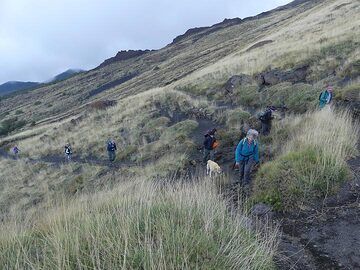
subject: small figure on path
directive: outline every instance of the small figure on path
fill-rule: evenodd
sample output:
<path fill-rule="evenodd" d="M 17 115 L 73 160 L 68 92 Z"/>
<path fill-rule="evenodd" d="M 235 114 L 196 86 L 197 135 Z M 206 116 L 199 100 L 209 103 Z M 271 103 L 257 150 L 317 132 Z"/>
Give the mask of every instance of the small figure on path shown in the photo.
<path fill-rule="evenodd" d="M 206 164 L 208 160 L 210 160 L 214 161 L 214 151 L 215 149 L 218 145 L 217 141 L 215 137 L 217 130 L 216 128 L 212 128 L 214 129 L 210 130 L 204 135 L 205 137 L 203 144 L 204 148 L 203 159 L 204 164 Z"/>
<path fill-rule="evenodd" d="M 20 150 L 18 147 L 19 146 L 14 146 L 12 149 L 13 155 L 14 153 L 15 158 L 18 158 Z"/>
<path fill-rule="evenodd" d="M 319 97 L 319 108 L 322 109 L 327 105 L 330 105 L 332 101 L 333 97 L 333 87 L 331 85 L 327 85 L 326 90 L 322 92 L 321 93 Z"/>
<path fill-rule="evenodd" d="M 236 149 L 235 156 L 235 161 L 240 170 L 240 177 L 239 181 L 242 186 L 248 186 L 250 183 L 250 173 L 253 165 L 259 163 L 259 146 L 257 140 L 256 140 L 259 134 L 256 130 L 250 129 L 247 134 L 246 138 L 242 139 L 239 143 Z"/>
<path fill-rule="evenodd" d="M 109 159 L 110 162 L 114 162 L 116 158 L 116 151 L 117 149 L 116 144 L 114 140 L 109 140 L 107 144 L 107 148 Z"/>
<path fill-rule="evenodd" d="M 70 144 L 69 143 L 65 145 L 64 154 L 65 152 L 65 161 L 71 161 L 72 157 L 72 149 Z"/>
<path fill-rule="evenodd" d="M 276 111 L 276 107 L 274 106 L 268 106 L 265 111 L 263 111 L 260 115 L 258 119 L 261 121 L 261 131 L 264 136 L 266 136 L 270 134 L 272 124 L 273 116 L 273 112 Z"/>

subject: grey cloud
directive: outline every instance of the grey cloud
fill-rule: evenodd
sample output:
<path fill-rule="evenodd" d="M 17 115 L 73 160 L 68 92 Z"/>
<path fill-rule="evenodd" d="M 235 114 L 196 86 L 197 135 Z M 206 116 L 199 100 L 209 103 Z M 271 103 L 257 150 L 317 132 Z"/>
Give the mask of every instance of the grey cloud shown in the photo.
<path fill-rule="evenodd" d="M 210 25 L 221 21 L 226 18 L 251 16 L 289 2 L 289 0 L 269 0 L 265 1 L 257 0 L 250 1 L 240 0 L 185 0 L 181 1 L 159 0 L 148 1 L 144 0 L 65 0 L 59 1 L 37 0 L 0 0 L 0 83 L 9 80 L 22 80 L 43 81 L 68 68 L 78 68 L 89 69 L 94 67 L 107 58 L 115 55 L 118 50 L 125 49 L 157 49 L 171 42 L 174 37 L 193 27 Z"/>

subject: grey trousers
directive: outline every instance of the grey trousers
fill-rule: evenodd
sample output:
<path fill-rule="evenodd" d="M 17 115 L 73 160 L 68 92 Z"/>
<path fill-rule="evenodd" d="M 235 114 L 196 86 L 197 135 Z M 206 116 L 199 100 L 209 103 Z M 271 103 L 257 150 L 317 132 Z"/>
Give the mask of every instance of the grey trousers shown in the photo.
<path fill-rule="evenodd" d="M 204 148 L 203 162 L 205 163 L 209 160 L 215 161 L 214 160 L 214 150 L 209 150 Z"/>
<path fill-rule="evenodd" d="M 115 161 L 116 157 L 116 152 L 114 151 L 108 151 L 108 154 L 110 162 L 111 162 Z"/>
<path fill-rule="evenodd" d="M 239 162 L 240 168 L 240 184 L 243 185 L 249 185 L 250 183 L 250 175 L 252 167 L 255 162 L 252 156 L 249 158 Z"/>

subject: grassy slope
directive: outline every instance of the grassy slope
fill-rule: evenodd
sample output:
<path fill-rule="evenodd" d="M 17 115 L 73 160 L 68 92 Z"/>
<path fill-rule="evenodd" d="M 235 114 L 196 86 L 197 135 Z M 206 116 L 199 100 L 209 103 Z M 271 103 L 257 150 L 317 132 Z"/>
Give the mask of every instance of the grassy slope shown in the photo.
<path fill-rule="evenodd" d="M 76 76 L 68 80 L 2 101 L 0 111 L 2 119 L 11 119 L 15 116 L 28 122 L 36 120 L 36 127 L 26 126 L 23 132 L 14 132 L 1 142 L 15 141 L 19 144 L 24 156 L 44 156 L 60 153 L 65 142 L 71 142 L 77 154 L 85 157 L 93 154 L 104 159 L 104 143 L 110 137 L 114 137 L 120 145 L 119 160 L 132 161 L 139 165 L 128 169 L 110 170 L 101 166 L 91 166 L 87 164 L 76 164 L 51 167 L 44 163 L 36 164 L 0 160 L 2 183 L 0 197 L 2 216 L 19 216 L 28 218 L 33 222 L 31 215 L 48 206 L 52 207 L 60 198 L 94 192 L 106 188 L 110 189 L 132 176 L 149 178 L 167 176 L 169 172 L 185 168 L 196 147 L 192 138 L 194 132 L 204 132 L 196 128 L 200 119 L 205 118 L 224 125 L 222 132 L 223 143 L 229 142 L 228 152 L 239 138 L 239 130 L 247 124 L 256 127 L 256 120 L 244 110 L 251 105 L 252 109 L 261 107 L 268 102 L 275 102 L 285 97 L 291 112 L 302 113 L 310 108 L 315 108 L 319 90 L 323 87 L 324 81 L 337 82 L 352 72 L 350 86 L 337 88 L 337 98 L 343 100 L 349 96 L 358 98 L 357 91 L 359 74 L 353 66 L 359 61 L 358 41 L 359 24 L 356 16 L 360 6 L 354 2 L 342 6 L 346 1 L 336 0 L 323 2 L 310 1 L 294 8 L 282 9 L 256 19 L 246 21 L 210 34 L 196 41 L 194 36 L 138 58 L 117 63 Z M 271 138 L 262 138 L 262 151 L 272 158 L 279 156 L 273 163 L 266 164 L 258 176 L 257 185 L 267 179 L 276 190 L 277 177 L 283 173 L 282 163 L 293 162 L 295 168 L 299 168 L 315 160 L 331 165 L 333 161 L 343 170 L 344 161 L 351 153 L 340 156 L 330 153 L 329 159 L 317 155 L 307 156 L 293 148 L 285 150 L 282 145 L 285 140 L 290 145 L 300 139 L 291 132 L 297 128 L 290 121 L 302 125 L 323 119 L 315 114 L 301 120 L 303 116 L 287 119 L 287 124 L 277 123 Z M 230 107 L 225 110 L 217 106 L 217 101 L 229 102 L 219 87 L 232 75 L 242 72 L 252 75 L 269 68 L 269 62 L 272 67 L 290 68 L 298 64 L 306 63 L 310 64 L 312 72 L 307 83 L 293 85 L 285 83 L 262 89 L 239 87 Z M 48 247 L 46 243 L 59 244 L 63 241 L 69 244 L 69 249 L 61 250 L 55 249 L 54 253 L 65 258 L 54 262 L 51 257 L 44 257 L 43 261 L 34 263 L 58 265 L 65 263 L 79 263 L 76 257 L 68 259 L 76 250 L 69 251 L 78 242 L 60 238 L 64 233 L 62 223 L 72 217 L 66 215 L 57 217 L 60 223 L 56 224 L 46 221 L 53 228 L 45 232 L 40 230 L 41 237 L 37 238 L 37 230 L 21 228 L 25 236 L 16 231 L 3 241 L 3 248 L 13 245 L 15 240 L 27 247 L 40 240 L 45 246 L 39 245 L 39 252 Z M 95 96 L 90 96 L 91 91 L 135 72 L 139 73 L 138 77 Z M 117 99 L 118 104 L 104 111 L 90 109 L 86 104 L 96 99 Z M 119 226 L 119 219 L 111 223 L 88 224 L 91 231 L 107 225 L 111 234 L 113 226 Z M 260 41 L 270 39 L 275 42 L 247 51 L 250 47 Z M 81 206 L 73 211 L 80 214 L 77 222 L 89 219 Z M 89 252 L 99 252 L 104 244 L 100 241 L 89 248 Z M 343 116 L 330 114 L 329 119 L 338 123 L 344 120 Z M 324 194 L 329 190 L 326 183 L 335 182 L 332 175 L 326 175 Z M 99 263 L 104 266 L 103 261 L 93 261 L 84 253 L 85 264 Z M 274 172 L 272 180 L 263 176 L 267 167 Z M 105 217 L 110 213 L 98 211 L 91 218 Z M 263 194 L 259 194 L 261 201 L 278 200 Z M 347 116 L 344 129 L 354 130 Z M 347 134 L 340 134 L 341 147 L 349 147 L 343 139 Z M 286 190 L 283 194 L 288 204 L 293 199 Z M 111 236 L 98 234 L 94 239 L 106 239 Z M 300 184 L 300 197 L 307 199 Z M 219 241 L 211 243 L 218 250 Z M 2 259 L 12 263 L 7 254 Z M 297 179 L 290 176 L 284 182 Z M 119 246 L 115 253 L 120 251 L 125 246 Z M 162 254 L 156 254 L 154 258 L 160 259 Z M 29 255 L 26 250 L 20 257 Z M 113 202 L 119 206 L 124 202 Z M 210 93 L 208 100 L 203 96 Z M 139 249 L 133 252 L 147 252 Z M 264 257 L 272 256 L 270 251 Z M 309 181 L 315 180 L 311 174 Z M 311 133 L 302 133 L 306 137 Z"/>

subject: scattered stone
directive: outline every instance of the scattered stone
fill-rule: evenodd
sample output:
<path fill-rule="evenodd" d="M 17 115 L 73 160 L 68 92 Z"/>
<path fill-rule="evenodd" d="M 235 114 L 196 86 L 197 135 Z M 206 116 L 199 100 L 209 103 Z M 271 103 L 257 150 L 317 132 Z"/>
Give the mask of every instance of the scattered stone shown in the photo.
<path fill-rule="evenodd" d="M 255 205 L 254 205 L 251 210 L 252 215 L 259 217 L 267 217 L 271 218 L 273 215 L 272 208 L 269 206 L 263 203 L 259 203 Z"/>
<path fill-rule="evenodd" d="M 258 74 L 255 78 L 257 82 L 260 86 L 270 86 L 278 84 L 284 82 L 298 83 L 299 82 L 305 82 L 306 80 L 307 74 L 308 76 L 309 65 L 304 65 L 295 68 L 292 70 L 288 71 L 284 71 L 279 69 L 275 69 L 265 72 Z"/>
<path fill-rule="evenodd" d="M 239 74 L 241 75 L 237 75 L 233 76 L 226 82 L 225 87 L 224 87 L 227 93 L 232 93 L 235 88 L 242 85 L 251 85 L 255 83 L 256 83 L 252 77 L 248 75 L 244 74 Z"/>

